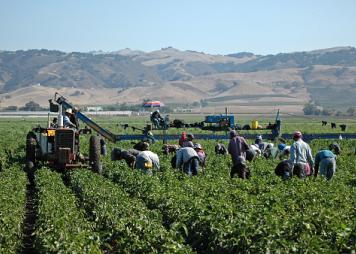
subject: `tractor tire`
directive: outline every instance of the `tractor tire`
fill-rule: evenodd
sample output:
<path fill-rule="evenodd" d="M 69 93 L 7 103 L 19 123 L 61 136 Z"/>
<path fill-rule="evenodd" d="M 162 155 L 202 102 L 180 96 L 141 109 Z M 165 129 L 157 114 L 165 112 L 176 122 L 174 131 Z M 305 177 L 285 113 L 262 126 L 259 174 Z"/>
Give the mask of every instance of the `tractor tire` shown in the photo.
<path fill-rule="evenodd" d="M 95 136 L 91 136 L 90 138 L 89 147 L 89 163 L 92 168 L 93 171 L 100 174 L 102 173 L 102 166 L 100 162 L 100 141 L 99 137 Z"/>
<path fill-rule="evenodd" d="M 30 132 L 27 134 L 26 141 L 26 165 L 27 169 L 31 170 L 35 167 L 36 163 L 36 148 L 37 142 L 34 133 Z"/>

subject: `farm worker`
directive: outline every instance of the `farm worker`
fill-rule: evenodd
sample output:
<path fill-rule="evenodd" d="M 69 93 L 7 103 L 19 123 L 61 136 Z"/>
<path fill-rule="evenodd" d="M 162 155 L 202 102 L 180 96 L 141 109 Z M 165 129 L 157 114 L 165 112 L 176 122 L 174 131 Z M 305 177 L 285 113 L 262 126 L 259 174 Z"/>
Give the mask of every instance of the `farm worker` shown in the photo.
<path fill-rule="evenodd" d="M 137 155 L 136 160 L 136 168 L 149 175 L 152 175 L 152 171 L 154 170 L 158 170 L 160 169 L 160 165 L 159 158 L 157 154 L 147 150 L 146 151 L 142 151 Z"/>
<path fill-rule="evenodd" d="M 58 120 L 55 116 L 50 124 L 50 127 L 53 128 L 58 128 Z"/>
<path fill-rule="evenodd" d="M 320 167 L 320 175 L 325 176 L 327 180 L 330 180 L 333 176 L 336 170 L 336 155 L 331 151 L 327 149 L 323 149 L 318 152 L 315 157 L 315 161 L 314 174 L 315 178 L 317 176 L 319 169 L 319 165 Z"/>
<path fill-rule="evenodd" d="M 239 156 L 236 161 L 235 164 L 231 167 L 230 176 L 232 179 L 237 174 L 239 178 L 246 179 L 248 179 L 250 176 L 250 172 L 246 164 L 245 158 L 243 156 Z"/>
<path fill-rule="evenodd" d="M 262 135 L 257 135 L 255 141 L 255 145 L 257 145 L 257 146 L 261 152 L 262 154 L 265 150 L 267 145 L 264 141 L 263 143 Z"/>
<path fill-rule="evenodd" d="M 163 119 L 160 114 L 158 109 L 154 111 L 151 116 L 151 121 L 157 129 L 158 127 L 159 129 L 160 125 L 161 120 L 163 120 Z"/>
<path fill-rule="evenodd" d="M 335 154 L 338 155 L 341 153 L 341 149 L 339 144 L 335 142 L 329 145 L 329 149 L 330 151 L 334 151 Z"/>
<path fill-rule="evenodd" d="M 182 146 L 184 145 L 182 144 L 186 141 L 187 137 L 186 132 L 182 132 L 181 136 L 179 140 L 179 145 Z"/>
<path fill-rule="evenodd" d="M 180 147 L 179 145 L 171 144 L 165 144 L 162 146 L 162 150 L 163 154 L 168 155 L 170 153 L 176 153 L 176 152 Z"/>
<path fill-rule="evenodd" d="M 242 163 L 241 162 L 240 156 L 241 157 L 244 159 L 245 162 L 246 158 L 246 152 L 249 148 L 249 147 L 246 141 L 243 137 L 239 136 L 235 130 L 231 130 L 229 136 L 230 134 L 230 141 L 228 145 L 228 151 L 231 156 L 233 164 L 234 165 L 238 163 Z"/>
<path fill-rule="evenodd" d="M 132 147 L 135 149 L 141 151 L 150 150 L 148 149 L 149 147 L 149 143 L 147 142 L 141 141 L 137 143 Z"/>
<path fill-rule="evenodd" d="M 314 164 L 314 161 L 312 155 L 310 146 L 305 142 L 302 139 L 302 134 L 300 131 L 296 131 L 293 136 L 294 143 L 291 145 L 290 154 L 290 160 L 292 161 L 293 165 L 293 173 L 297 174 L 299 178 L 303 178 L 308 175 L 311 175 Z"/>
<path fill-rule="evenodd" d="M 72 122 L 73 118 L 73 113 L 71 108 L 69 108 L 65 110 L 65 115 L 63 117 L 63 123 L 64 127 L 75 128 L 77 127 L 75 123 Z"/>
<path fill-rule="evenodd" d="M 252 150 L 253 151 L 255 156 L 259 156 L 263 153 L 262 152 L 257 144 L 253 144 L 251 145 L 249 150 Z"/>
<path fill-rule="evenodd" d="M 125 160 L 125 161 L 130 168 L 134 169 L 135 165 L 136 158 L 137 156 L 140 152 L 139 150 L 133 149 L 124 150 L 119 148 L 114 148 L 111 153 L 111 159 L 112 161 L 121 160 Z"/>
<path fill-rule="evenodd" d="M 248 150 L 249 152 L 254 150 L 250 149 L 247 143 L 243 137 L 238 136 L 237 132 L 235 130 L 231 130 L 233 131 L 230 131 L 230 141 L 228 147 L 228 151 L 232 158 L 232 160 L 233 164 L 231 168 L 230 176 L 232 179 L 236 173 L 240 178 L 245 179 L 250 177 L 250 172 L 246 164 L 246 153 Z"/>
<path fill-rule="evenodd" d="M 164 118 L 164 129 L 168 129 L 170 125 L 170 121 L 168 113 Z"/>
<path fill-rule="evenodd" d="M 291 146 L 289 146 L 283 143 L 280 143 L 278 146 L 278 155 L 279 159 L 281 159 L 285 157 L 288 157 L 290 153 L 290 150 Z"/>
<path fill-rule="evenodd" d="M 199 158 L 199 163 L 204 171 L 206 164 L 206 159 L 207 155 L 203 149 L 201 145 L 202 144 L 197 143 L 193 145 L 195 146 L 193 147 L 195 151 L 196 151 Z"/>
<path fill-rule="evenodd" d="M 176 168 L 182 168 L 183 166 L 183 171 L 189 175 L 190 176 L 194 176 L 198 174 L 199 162 L 199 157 L 196 151 L 194 150 L 192 142 L 188 143 L 189 146 L 180 148 L 176 153 Z"/>
<path fill-rule="evenodd" d="M 285 158 L 288 158 L 290 153 L 290 147 L 283 143 L 279 143 L 277 147 L 273 147 L 267 150 L 265 154 L 264 154 L 266 158 L 280 159 L 281 160 Z"/>
<path fill-rule="evenodd" d="M 215 145 L 215 154 L 218 155 L 227 155 L 228 153 L 226 147 L 225 148 L 224 144 L 219 143 Z"/>
<path fill-rule="evenodd" d="M 186 140 L 184 141 L 182 146 L 185 147 L 194 147 L 190 144 L 193 144 L 194 135 L 190 133 L 188 133 L 187 136 Z"/>
<path fill-rule="evenodd" d="M 275 170 L 275 174 L 278 176 L 280 176 L 285 180 L 289 179 L 292 175 L 293 165 L 290 160 L 283 160 L 276 166 Z"/>

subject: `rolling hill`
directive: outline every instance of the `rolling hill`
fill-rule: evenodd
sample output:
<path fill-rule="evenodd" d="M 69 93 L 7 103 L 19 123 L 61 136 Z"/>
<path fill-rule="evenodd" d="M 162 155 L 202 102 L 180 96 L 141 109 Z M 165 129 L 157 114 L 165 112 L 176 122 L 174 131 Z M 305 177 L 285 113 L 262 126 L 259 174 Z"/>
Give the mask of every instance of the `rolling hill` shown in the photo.
<path fill-rule="evenodd" d="M 170 47 L 151 52 L 135 51 L 128 49 L 112 52 L 67 53 L 58 51 L 43 50 L 13 51 L 0 51 L 0 107 L 15 106 L 22 106 L 31 99 L 44 106 L 56 90 L 78 105 L 87 105 L 128 103 L 135 104 L 140 103 L 145 99 L 156 99 L 164 101 L 166 104 L 173 103 L 183 104 L 203 101 L 209 106 L 207 110 L 214 108 L 233 107 L 243 110 L 251 109 L 265 111 L 281 108 L 295 112 L 301 111 L 304 104 L 311 100 L 325 107 L 344 108 L 355 105 L 356 97 L 356 49 L 352 47 L 342 47 L 303 52 L 285 53 L 264 56 L 243 52 L 227 55 L 212 55 L 194 51 L 183 51 Z"/>

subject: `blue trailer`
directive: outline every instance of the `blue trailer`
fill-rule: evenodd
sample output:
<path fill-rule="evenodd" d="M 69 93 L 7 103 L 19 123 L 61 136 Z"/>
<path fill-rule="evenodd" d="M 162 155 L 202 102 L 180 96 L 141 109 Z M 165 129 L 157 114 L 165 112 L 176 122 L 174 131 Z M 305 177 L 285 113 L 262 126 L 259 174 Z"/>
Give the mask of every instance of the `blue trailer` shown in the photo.
<path fill-rule="evenodd" d="M 234 120 L 234 115 L 225 115 L 221 114 L 219 115 L 209 115 L 205 117 L 204 126 L 201 128 L 204 130 L 220 131 L 223 130 L 234 129 L 235 125 Z"/>

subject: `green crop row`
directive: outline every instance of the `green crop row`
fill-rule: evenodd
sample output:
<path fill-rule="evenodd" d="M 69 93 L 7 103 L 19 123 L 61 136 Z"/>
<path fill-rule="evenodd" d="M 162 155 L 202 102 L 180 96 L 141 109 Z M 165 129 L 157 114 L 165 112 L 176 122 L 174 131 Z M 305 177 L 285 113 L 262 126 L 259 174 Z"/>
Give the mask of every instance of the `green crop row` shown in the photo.
<path fill-rule="evenodd" d="M 285 182 L 274 175 L 274 166 L 279 162 L 261 158 L 255 161 L 250 165 L 253 170 L 253 177 L 248 181 L 243 181 L 239 179 L 229 179 L 228 169 L 229 157 L 212 156 L 209 161 L 206 175 L 189 179 L 183 175 L 175 173 L 170 167 L 167 158 L 162 158 L 162 168 L 166 171 L 150 177 L 128 170 L 124 165 L 120 165 L 107 163 L 107 176 L 131 194 L 142 199 L 150 209 L 157 209 L 162 213 L 164 223 L 185 235 L 188 243 L 197 251 L 207 253 L 266 252 L 270 251 L 277 252 L 305 251 L 320 252 L 351 251 L 355 245 L 355 192 L 354 183 L 352 179 L 355 175 L 355 161 L 346 154 L 338 158 L 338 171 L 334 181 L 328 182 L 320 178 L 303 181 L 296 179 Z M 206 143 L 207 152 L 213 154 L 213 145 Z M 346 142 L 345 147 L 350 145 Z"/>
<path fill-rule="evenodd" d="M 140 200 L 131 197 L 115 184 L 108 180 L 87 170 L 77 170 L 71 173 L 70 182 L 73 189 L 80 197 L 81 203 L 96 224 L 97 230 L 102 232 L 102 237 L 106 243 L 106 248 L 109 252 L 120 253 L 189 253 L 192 251 L 184 245 L 181 239 L 171 232 L 167 231 L 161 224 L 161 216 L 157 212 L 148 210 Z"/>
<path fill-rule="evenodd" d="M 14 165 L 0 173 L 0 253 L 16 253 L 21 246 L 22 232 L 22 224 L 25 212 L 26 188 L 27 178 L 25 172 L 22 171 L 19 165 Z"/>
<path fill-rule="evenodd" d="M 86 220 L 83 212 L 77 208 L 75 195 L 64 185 L 60 174 L 49 170 L 47 167 L 36 172 L 36 182 L 38 189 L 39 196 L 38 215 L 36 234 L 36 247 L 39 252 L 44 253 L 101 253 L 99 246 L 99 237 L 93 232 L 93 225 Z"/>

